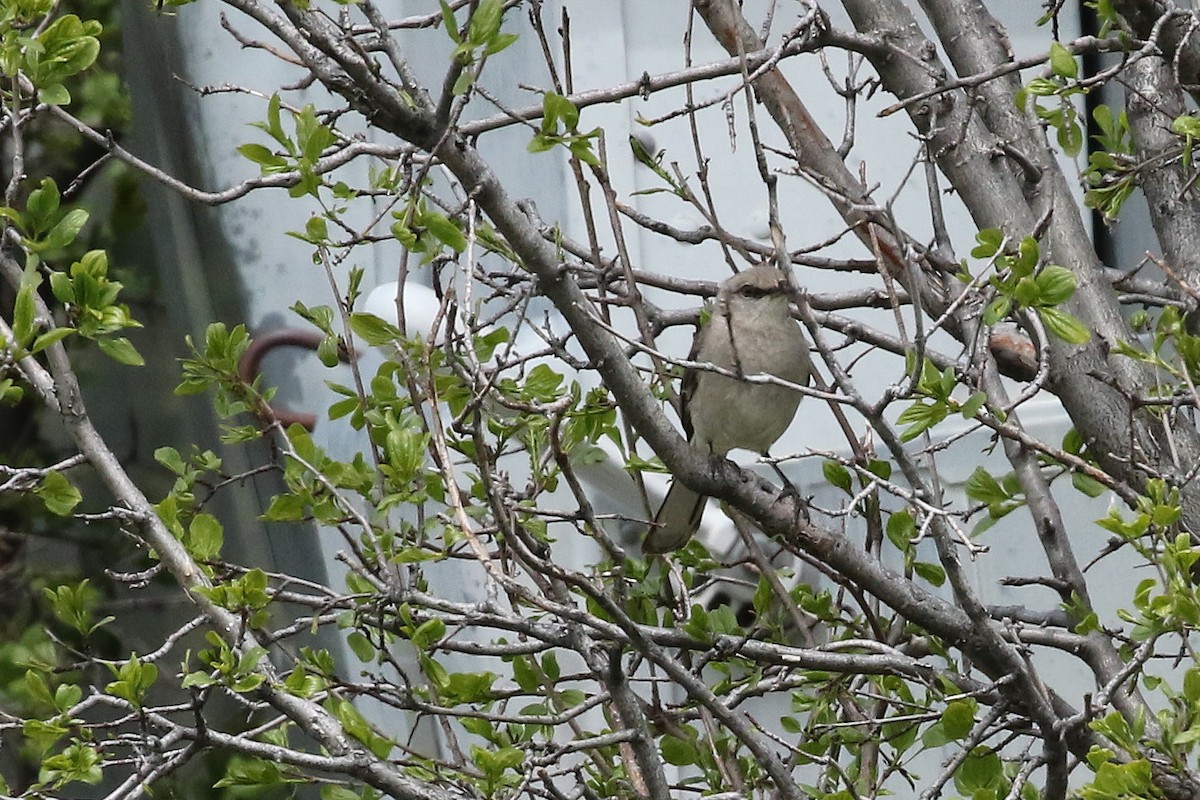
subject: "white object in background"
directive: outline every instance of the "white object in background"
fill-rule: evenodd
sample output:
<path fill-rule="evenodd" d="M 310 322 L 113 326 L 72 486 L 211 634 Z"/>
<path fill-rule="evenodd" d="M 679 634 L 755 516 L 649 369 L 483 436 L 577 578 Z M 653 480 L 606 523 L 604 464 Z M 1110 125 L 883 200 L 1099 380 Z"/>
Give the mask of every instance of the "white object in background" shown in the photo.
<path fill-rule="evenodd" d="M 431 288 L 418 283 L 406 282 L 402 294 L 405 322 L 405 334 L 411 336 L 427 337 L 433 329 L 440 307 L 440 301 Z M 397 297 L 400 287 L 398 282 L 392 281 L 379 285 L 369 292 L 362 304 L 361 311 L 372 314 L 389 323 L 398 326 Z"/>

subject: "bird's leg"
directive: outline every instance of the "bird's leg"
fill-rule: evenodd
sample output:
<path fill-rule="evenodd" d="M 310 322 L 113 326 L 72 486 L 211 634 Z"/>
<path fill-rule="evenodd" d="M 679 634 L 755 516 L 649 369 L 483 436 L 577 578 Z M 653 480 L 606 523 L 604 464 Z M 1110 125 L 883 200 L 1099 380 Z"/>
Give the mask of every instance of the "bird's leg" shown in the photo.
<path fill-rule="evenodd" d="M 803 497 L 798 489 L 781 469 L 776 461 L 769 458 L 769 454 L 765 452 L 761 455 L 767 459 L 776 475 L 782 483 L 782 488 L 777 500 L 792 498 L 796 501 L 796 513 L 792 522 L 798 525 L 801 521 L 810 522 L 808 503 L 807 499 Z"/>
<path fill-rule="evenodd" d="M 712 447 L 710 442 L 708 447 L 704 449 L 708 456 L 709 475 L 715 480 L 719 480 L 727 463 L 735 467 L 740 466 L 729 457 L 727 451 L 723 453 Z"/>
<path fill-rule="evenodd" d="M 763 459 L 767 461 L 783 485 L 784 492 L 790 492 L 791 494 L 798 495 L 798 491 L 784 472 L 780 468 L 777 461 L 771 458 L 768 452 L 764 451 L 761 455 Z"/>
<path fill-rule="evenodd" d="M 749 480 L 743 470 L 742 465 L 727 456 L 722 456 L 714 453 L 710 455 L 710 474 L 716 479 L 720 479 L 722 473 L 730 467 L 738 469 L 743 480 Z"/>

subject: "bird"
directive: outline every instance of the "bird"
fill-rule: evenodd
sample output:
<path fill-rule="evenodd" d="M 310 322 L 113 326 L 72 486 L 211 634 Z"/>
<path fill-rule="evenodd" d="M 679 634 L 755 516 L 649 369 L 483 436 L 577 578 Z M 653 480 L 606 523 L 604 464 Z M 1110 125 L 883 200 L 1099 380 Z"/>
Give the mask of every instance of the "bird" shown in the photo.
<path fill-rule="evenodd" d="M 770 265 L 757 265 L 729 277 L 719 287 L 710 321 L 697 331 L 688 361 L 710 363 L 738 377 L 689 367 L 682 378 L 680 412 L 684 432 L 693 448 L 714 457 L 724 457 L 735 448 L 765 454 L 791 424 L 801 399 L 799 391 L 772 383 L 745 381 L 744 377 L 768 373 L 794 384 L 806 386 L 813 372 L 807 338 L 789 312 L 790 284 L 788 273 Z M 684 547 L 698 530 L 706 498 L 675 478 L 641 546 L 645 555 L 663 554 Z"/>

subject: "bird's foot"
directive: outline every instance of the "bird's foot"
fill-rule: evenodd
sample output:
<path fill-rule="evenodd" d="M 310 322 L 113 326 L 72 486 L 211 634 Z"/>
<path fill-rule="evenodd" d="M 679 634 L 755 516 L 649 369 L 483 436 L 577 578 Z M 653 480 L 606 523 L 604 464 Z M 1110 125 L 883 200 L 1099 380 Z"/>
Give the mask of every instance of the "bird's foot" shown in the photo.
<path fill-rule="evenodd" d="M 802 496 L 798 488 L 784 477 L 784 486 L 777 497 L 776 502 L 787 500 L 793 501 L 794 512 L 793 519 L 793 524 L 811 523 L 809 508 L 809 499 Z"/>
<path fill-rule="evenodd" d="M 799 491 L 775 461 L 771 461 L 770 463 L 773 470 L 783 485 L 784 492 L 791 492 L 794 496 L 799 497 Z"/>
<path fill-rule="evenodd" d="M 715 454 L 710 454 L 708 463 L 710 476 L 715 480 L 720 480 L 730 468 L 741 469 L 740 465 L 732 459 L 728 457 Z"/>

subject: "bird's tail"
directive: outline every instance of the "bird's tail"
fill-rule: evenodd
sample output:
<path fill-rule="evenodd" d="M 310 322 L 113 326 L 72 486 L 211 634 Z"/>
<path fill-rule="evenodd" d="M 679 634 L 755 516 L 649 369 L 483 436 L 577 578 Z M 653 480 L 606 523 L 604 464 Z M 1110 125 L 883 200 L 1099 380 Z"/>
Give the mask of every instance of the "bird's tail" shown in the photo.
<path fill-rule="evenodd" d="M 675 479 L 672 483 L 668 492 L 642 545 L 643 553 L 649 555 L 665 553 L 679 549 L 686 545 L 697 531 L 700 524 L 706 498 L 687 487 L 682 481 Z"/>

